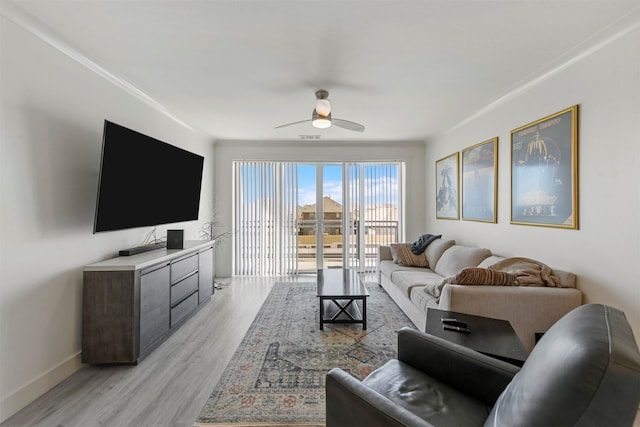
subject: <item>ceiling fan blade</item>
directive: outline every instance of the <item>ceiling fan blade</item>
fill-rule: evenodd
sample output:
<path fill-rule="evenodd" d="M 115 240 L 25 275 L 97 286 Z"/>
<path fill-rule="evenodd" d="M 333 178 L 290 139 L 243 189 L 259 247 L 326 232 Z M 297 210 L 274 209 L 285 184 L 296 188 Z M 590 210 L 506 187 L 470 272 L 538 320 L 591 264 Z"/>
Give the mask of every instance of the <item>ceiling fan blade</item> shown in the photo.
<path fill-rule="evenodd" d="M 304 120 L 290 123 L 274 127 L 277 129 L 290 126 L 299 124 L 304 123 L 309 123 L 313 120 L 309 119 L 308 120 Z"/>
<path fill-rule="evenodd" d="M 332 125 L 333 125 L 349 130 L 358 132 L 362 132 L 366 129 L 365 128 L 364 126 L 358 123 L 346 120 L 333 118 L 331 121 Z"/>
<path fill-rule="evenodd" d="M 318 90 L 316 93 L 316 104 L 312 114 L 311 120 L 304 120 L 281 125 L 274 128 L 276 129 L 304 123 L 311 123 L 316 128 L 322 129 L 330 127 L 332 125 L 352 131 L 360 132 L 364 132 L 365 127 L 358 123 L 341 119 L 332 119 L 331 114 L 331 103 L 328 98 L 329 94 L 327 90 Z"/>

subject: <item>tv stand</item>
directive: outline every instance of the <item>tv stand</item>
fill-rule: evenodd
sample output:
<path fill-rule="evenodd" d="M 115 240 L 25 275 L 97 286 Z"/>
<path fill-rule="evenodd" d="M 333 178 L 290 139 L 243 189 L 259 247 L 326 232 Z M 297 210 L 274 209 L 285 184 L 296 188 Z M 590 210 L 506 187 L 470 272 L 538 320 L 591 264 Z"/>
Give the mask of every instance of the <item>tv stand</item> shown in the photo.
<path fill-rule="evenodd" d="M 152 244 L 121 250 L 119 252 L 119 256 L 130 256 L 146 252 L 164 248 L 166 247 L 166 242 L 162 242 L 160 243 Z"/>
<path fill-rule="evenodd" d="M 166 249 L 129 256 L 113 258 L 83 267 L 82 336 L 82 362 L 94 365 L 100 364 L 137 363 L 148 355 L 210 300 L 214 291 L 214 241 L 184 241 L 184 249 Z"/>

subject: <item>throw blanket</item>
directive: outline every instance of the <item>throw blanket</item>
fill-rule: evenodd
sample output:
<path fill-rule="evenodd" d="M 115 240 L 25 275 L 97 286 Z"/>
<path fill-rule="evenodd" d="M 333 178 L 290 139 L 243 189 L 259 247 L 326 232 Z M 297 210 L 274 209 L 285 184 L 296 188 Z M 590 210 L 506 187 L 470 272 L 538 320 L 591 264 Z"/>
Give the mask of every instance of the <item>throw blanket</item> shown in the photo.
<path fill-rule="evenodd" d="M 560 281 L 554 273 L 552 269 L 546 265 L 538 261 L 526 258 L 516 257 L 503 259 L 488 267 L 489 269 L 502 271 L 515 275 L 519 286 L 537 286 L 560 287 Z"/>
<path fill-rule="evenodd" d="M 423 235 L 419 237 L 417 241 L 413 242 L 411 246 L 411 252 L 416 255 L 419 255 L 423 253 L 431 242 L 442 237 L 442 235 L 423 234 Z"/>

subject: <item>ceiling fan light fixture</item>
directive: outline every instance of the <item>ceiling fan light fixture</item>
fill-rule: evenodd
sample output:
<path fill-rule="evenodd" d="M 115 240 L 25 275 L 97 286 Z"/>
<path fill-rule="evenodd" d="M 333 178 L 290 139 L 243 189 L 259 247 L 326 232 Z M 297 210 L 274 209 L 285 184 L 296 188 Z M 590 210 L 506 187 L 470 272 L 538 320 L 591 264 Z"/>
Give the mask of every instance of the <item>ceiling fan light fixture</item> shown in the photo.
<path fill-rule="evenodd" d="M 311 122 L 312 126 L 319 129 L 325 129 L 333 126 L 351 131 L 360 132 L 364 132 L 365 128 L 362 124 L 338 118 L 332 119 L 331 114 L 331 103 L 328 98 L 328 91 L 324 90 L 318 90 L 316 93 L 316 106 L 312 112 L 312 118 L 309 120 L 305 120 L 289 123 L 275 127 L 275 129 Z"/>
<path fill-rule="evenodd" d="M 321 129 L 328 128 L 331 126 L 331 116 L 330 112 L 327 116 L 321 115 L 314 109 L 312 116 L 312 125 L 313 127 Z"/>
<path fill-rule="evenodd" d="M 331 126 L 331 122 L 328 118 L 324 117 L 319 117 L 312 120 L 312 125 L 316 128 L 327 128 Z"/>
<path fill-rule="evenodd" d="M 331 111 L 331 105 L 329 100 L 327 99 L 319 99 L 316 101 L 316 105 L 315 109 L 318 114 L 325 117 L 329 115 Z"/>

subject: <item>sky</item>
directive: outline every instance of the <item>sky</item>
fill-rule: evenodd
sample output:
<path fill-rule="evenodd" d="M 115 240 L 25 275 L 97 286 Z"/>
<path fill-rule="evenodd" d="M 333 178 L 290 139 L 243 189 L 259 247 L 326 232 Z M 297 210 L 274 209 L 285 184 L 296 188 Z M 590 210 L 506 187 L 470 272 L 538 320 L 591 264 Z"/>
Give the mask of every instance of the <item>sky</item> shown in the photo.
<path fill-rule="evenodd" d="M 316 203 L 316 165 L 300 165 L 298 168 L 298 191 L 299 205 L 301 206 Z M 341 165 L 324 165 L 323 174 L 323 196 L 328 196 L 339 203 L 342 203 L 342 172 Z"/>
<path fill-rule="evenodd" d="M 316 203 L 316 169 L 315 165 L 298 165 L 298 197 L 300 206 Z M 389 193 L 389 186 L 396 195 L 390 196 L 389 202 L 397 203 L 398 200 L 397 195 L 398 190 L 397 179 L 397 167 L 385 169 L 378 169 L 375 178 L 365 176 L 365 181 L 373 194 L 377 194 Z M 328 196 L 339 203 L 343 204 L 342 195 L 343 180 L 341 164 L 325 164 L 323 167 L 323 196 Z M 376 168 L 376 164 L 369 166 L 365 166 L 365 174 L 370 173 L 372 169 Z M 367 205 L 370 201 L 365 200 Z"/>
<path fill-rule="evenodd" d="M 367 194 L 378 195 L 387 194 L 386 198 L 375 197 L 375 203 L 397 203 L 398 184 L 397 167 L 380 167 L 374 163 L 373 165 L 365 165 L 365 184 L 368 189 Z M 298 206 L 316 204 L 316 164 L 307 164 L 299 163 L 298 168 Z M 343 204 L 342 189 L 343 185 L 342 164 L 323 164 L 323 196 L 329 196 L 338 203 Z M 253 198 L 249 194 L 258 195 L 248 190 L 245 194 L 245 203 L 253 203 Z M 243 166 L 243 170 L 248 172 L 252 166 Z M 251 175 L 247 178 L 251 181 L 255 177 Z M 371 200 L 365 200 L 365 204 L 371 204 Z M 359 176 L 354 183 L 356 187 Z M 374 177 L 371 178 L 372 170 Z"/>

